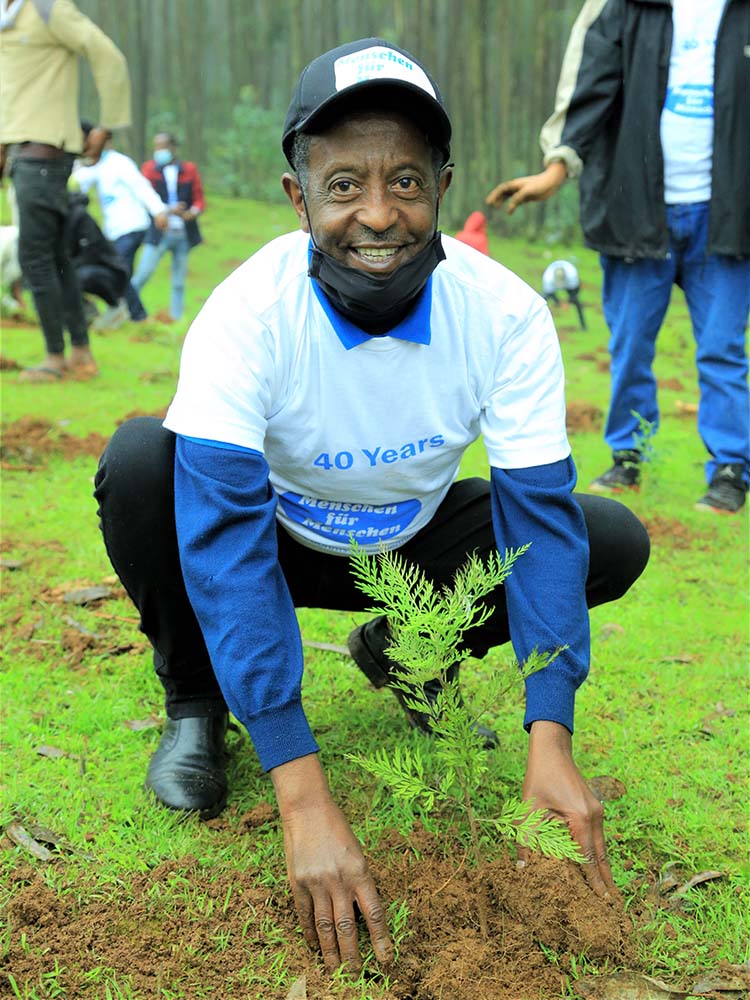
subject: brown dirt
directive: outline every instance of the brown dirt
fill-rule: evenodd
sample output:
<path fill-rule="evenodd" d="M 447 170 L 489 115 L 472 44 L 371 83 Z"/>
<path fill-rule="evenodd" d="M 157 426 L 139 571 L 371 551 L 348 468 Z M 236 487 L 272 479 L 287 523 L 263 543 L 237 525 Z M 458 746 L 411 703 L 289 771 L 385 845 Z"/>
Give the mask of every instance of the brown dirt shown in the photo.
<path fill-rule="evenodd" d="M 11 972 L 19 985 L 36 983 L 58 963 L 68 996 L 99 1000 L 98 985 L 83 977 L 97 966 L 110 967 L 122 982 L 132 978 L 133 996 L 167 996 L 171 986 L 189 996 L 192 983 L 199 983 L 206 995 L 239 995 L 284 1000 L 290 985 L 244 993 L 243 965 L 263 969 L 283 948 L 291 975 L 306 977 L 308 1000 L 334 997 L 321 966 L 303 944 L 286 882 L 272 889 L 261 886 L 262 875 L 202 869 L 193 858 L 183 858 L 134 877 L 132 890 L 110 895 L 78 879 L 75 893 L 52 892 L 44 878 L 43 866 L 19 868 L 10 875 L 8 915 L 12 932 L 8 951 L 0 963 L 0 997 L 8 990 L 3 971 Z M 579 868 L 539 858 L 522 871 L 507 856 L 489 863 L 479 872 L 472 870 L 458 845 L 442 845 L 419 829 L 406 840 L 394 833 L 374 854 L 370 862 L 384 901 L 405 900 L 409 912 L 408 929 L 387 995 L 394 1000 L 519 1000 L 519 983 L 525 996 L 558 997 L 563 994 L 571 960 L 584 953 L 595 963 L 633 966 L 632 926 L 619 901 L 601 901 L 588 891 Z M 98 456 L 108 440 L 98 433 L 76 438 L 48 421 L 27 417 L 4 427 L 3 462 L 9 468 L 36 468 L 49 453 Z M 78 625 L 76 603 L 65 602 L 72 589 L 92 586 L 87 580 L 40 592 L 39 600 L 63 604 L 68 623 L 60 642 L 66 661 L 74 666 L 101 652 L 114 655 L 134 647 L 117 636 L 116 617 L 103 610 L 94 631 Z M 255 829 L 276 822 L 274 807 L 264 803 L 238 819 L 229 813 L 207 824 L 220 836 L 252 837 Z M 681 522 L 655 518 L 646 523 L 653 539 L 668 538 L 671 547 L 689 547 L 693 537 Z M 569 405 L 569 430 L 597 429 L 602 412 L 584 401 Z M 479 930 L 477 900 L 484 898 L 489 916 L 489 938 L 484 941 Z M 233 943 L 242 942 L 246 958 L 239 962 L 236 946 L 219 951 L 216 936 L 229 932 Z M 191 913 L 184 894 L 208 901 L 201 911 Z M 360 988 L 335 993 L 339 1000 L 363 996 Z M 547 960 L 539 944 L 558 953 L 558 965 Z M 35 623 L 13 623 L 34 637 Z M 51 864 L 61 869 L 66 859 L 58 855 Z M 224 911 L 229 887 L 233 904 Z M 109 596 L 121 596 L 115 586 Z"/>
<path fill-rule="evenodd" d="M 4 329 L 39 329 L 39 324 L 29 317 L 22 315 L 14 317 L 4 315 L 2 318 L 2 325 Z"/>
<path fill-rule="evenodd" d="M 10 971 L 19 984 L 38 982 L 57 960 L 69 996 L 94 999 L 97 987 L 83 978 L 96 965 L 112 969 L 120 982 L 131 976 L 133 996 L 161 996 L 178 987 L 189 997 L 191 984 L 199 982 L 205 994 L 285 999 L 290 985 L 242 993 L 244 965 L 260 969 L 283 945 L 292 977 L 306 976 L 308 1000 L 332 997 L 324 970 L 302 941 L 287 887 L 264 888 L 247 873 L 205 870 L 191 856 L 161 864 L 147 874 L 134 876 L 132 890 L 86 892 L 79 878 L 75 893 L 54 893 L 45 882 L 42 866 L 19 868 L 11 876 L 8 916 L 13 933 L 0 970 Z M 633 965 L 632 925 L 619 902 L 593 898 L 576 866 L 538 858 L 520 871 L 508 857 L 487 864 L 480 874 L 470 869 L 457 845 L 449 858 L 433 837 L 418 829 L 406 840 L 394 833 L 370 861 L 384 900 L 404 900 L 409 908 L 408 928 L 386 995 L 394 1000 L 519 1000 L 519 996 L 561 997 L 572 961 L 584 952 L 593 962 Z M 240 820 L 237 836 L 251 836 L 255 827 L 274 821 L 274 809 L 264 804 Z M 484 896 L 489 914 L 489 937 L 484 941 L 479 931 L 477 899 Z M 216 935 L 228 933 L 235 946 L 219 951 Z M 558 952 L 558 966 L 546 959 L 539 944 Z M 340 998 L 363 996 L 359 988 L 335 993 Z M 240 962 L 236 945 L 242 941 L 244 957 Z"/>
<path fill-rule="evenodd" d="M 665 389 L 673 391 L 682 392 L 686 391 L 684 385 L 680 379 L 676 377 L 672 377 L 667 379 L 658 379 L 657 384 L 660 389 Z"/>
<path fill-rule="evenodd" d="M 567 402 L 566 417 L 566 426 L 568 433 L 585 432 L 590 431 L 597 432 L 601 430 L 603 419 L 603 411 L 598 407 L 588 402 L 575 400 Z"/>
<path fill-rule="evenodd" d="M 153 416 L 163 420 L 165 417 L 169 406 L 164 406 L 162 409 L 150 412 L 148 411 L 138 410 L 130 411 L 116 422 L 118 426 L 130 419 L 135 417 L 146 416 Z"/>
<path fill-rule="evenodd" d="M 0 449 L 4 467 L 12 468 L 20 462 L 25 463 L 23 467 L 29 471 L 42 466 L 41 459 L 52 453 L 61 453 L 67 460 L 82 455 L 99 457 L 104 449 L 108 438 L 94 431 L 81 438 L 67 433 L 49 421 L 33 417 L 23 417 L 4 426 L 2 434 L 2 445 Z"/>
<path fill-rule="evenodd" d="M 695 531 L 679 520 L 656 515 L 648 518 L 643 518 L 642 522 L 646 528 L 652 544 L 661 545 L 666 544 L 671 550 L 683 550 L 690 549 L 700 537 L 699 533 Z"/>

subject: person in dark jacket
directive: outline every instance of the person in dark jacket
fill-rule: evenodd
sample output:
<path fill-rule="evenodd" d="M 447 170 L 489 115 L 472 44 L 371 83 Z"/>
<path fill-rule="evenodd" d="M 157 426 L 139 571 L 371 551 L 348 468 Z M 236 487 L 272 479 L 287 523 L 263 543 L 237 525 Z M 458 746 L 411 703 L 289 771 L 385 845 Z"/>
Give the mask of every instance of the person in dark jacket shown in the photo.
<path fill-rule="evenodd" d="M 180 319 L 184 310 L 184 295 L 189 251 L 203 240 L 196 218 L 206 209 L 200 174 L 195 164 L 177 159 L 177 139 L 170 133 L 158 133 L 154 139 L 154 157 L 143 165 L 142 172 L 151 183 L 163 202 L 169 206 L 169 225 L 162 233 L 153 221 L 147 233 L 132 285 L 138 292 L 150 278 L 164 253 L 170 252 L 172 256 L 171 277 L 171 292 L 169 313 L 172 320 Z"/>
<path fill-rule="evenodd" d="M 69 208 L 66 221 L 65 238 L 67 249 L 83 292 L 100 298 L 111 307 L 115 306 L 124 294 L 129 278 L 128 267 L 118 255 L 113 245 L 105 236 L 87 209 L 89 202 L 88 196 L 79 192 L 70 192 L 69 197 Z M 84 299 L 84 308 L 88 305 Z"/>
<path fill-rule="evenodd" d="M 710 457 L 706 464 L 707 491 L 695 505 L 700 510 L 734 514 L 744 506 L 750 478 L 750 401 L 745 333 L 750 302 L 750 100 L 750 0 L 708 0 L 700 4 L 680 0 L 586 0 L 574 26 L 563 63 L 554 112 L 540 133 L 545 167 L 541 173 L 500 183 L 486 200 L 512 213 L 519 204 L 550 198 L 568 177 L 580 177 L 581 221 L 587 245 L 600 251 L 604 275 L 603 306 L 610 333 L 612 389 L 605 439 L 612 449 L 614 466 L 590 484 L 594 491 L 615 492 L 639 486 L 641 456 L 640 417 L 657 428 L 659 419 L 653 364 L 656 338 L 668 306 L 673 283 L 684 290 L 693 326 L 700 393 L 698 429 Z"/>

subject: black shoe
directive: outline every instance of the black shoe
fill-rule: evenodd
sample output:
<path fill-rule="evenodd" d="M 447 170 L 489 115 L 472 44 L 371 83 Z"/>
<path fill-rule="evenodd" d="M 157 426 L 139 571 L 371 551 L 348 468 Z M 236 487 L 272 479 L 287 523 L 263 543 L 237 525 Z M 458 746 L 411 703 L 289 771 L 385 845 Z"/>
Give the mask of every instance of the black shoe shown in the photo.
<path fill-rule="evenodd" d="M 611 493 L 619 493 L 627 489 L 637 491 L 640 483 L 640 453 L 636 451 L 619 451 L 613 453 L 613 466 L 590 484 L 589 488 L 592 492 L 604 494 Z"/>
<path fill-rule="evenodd" d="M 737 513 L 744 505 L 749 486 L 742 479 L 743 466 L 738 464 L 729 464 L 719 467 L 713 476 L 707 492 L 695 505 L 697 510 L 719 513 Z"/>
<path fill-rule="evenodd" d="M 403 671 L 403 667 L 388 655 L 387 650 L 391 640 L 385 616 L 380 616 L 351 631 L 348 640 L 348 648 L 356 664 L 376 688 L 389 686 L 407 717 L 411 726 L 429 735 L 433 734 L 431 718 L 428 714 L 411 708 L 406 702 L 404 692 L 391 684 L 393 675 Z M 495 732 L 478 724 L 474 724 L 475 731 L 482 737 L 485 749 L 492 749 L 498 745 L 499 740 Z M 424 683 L 424 696 L 430 704 L 434 706 L 443 683 L 437 678 Z M 446 680 L 458 682 L 460 663 L 453 663 L 446 672 Z"/>
<path fill-rule="evenodd" d="M 158 747 L 151 760 L 146 777 L 146 787 L 152 790 L 159 801 L 171 809 L 187 812 L 199 812 L 203 819 L 214 817 L 225 807 L 227 796 L 227 784 L 225 770 L 225 736 L 228 725 L 227 714 L 211 717 L 193 717 L 176 720 L 168 719 Z"/>

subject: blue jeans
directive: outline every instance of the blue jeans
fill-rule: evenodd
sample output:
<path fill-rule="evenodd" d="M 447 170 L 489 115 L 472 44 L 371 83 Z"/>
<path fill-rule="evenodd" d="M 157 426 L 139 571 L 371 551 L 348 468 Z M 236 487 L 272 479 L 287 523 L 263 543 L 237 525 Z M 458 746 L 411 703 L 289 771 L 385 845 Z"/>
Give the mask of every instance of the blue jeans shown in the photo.
<path fill-rule="evenodd" d="M 146 230 L 139 230 L 121 235 L 112 242 L 119 256 L 127 266 L 129 278 L 133 273 L 135 256 L 145 237 Z M 140 296 L 130 280 L 125 289 L 124 296 L 132 319 L 138 321 L 148 318 Z"/>
<path fill-rule="evenodd" d="M 138 292 L 146 284 L 156 268 L 162 256 L 168 251 L 172 253 L 171 270 L 171 292 L 169 313 L 172 319 L 177 320 L 182 317 L 184 306 L 184 295 L 187 272 L 188 255 L 190 247 L 186 236 L 183 232 L 166 230 L 162 235 L 159 244 L 145 244 L 142 250 L 137 269 L 132 281 L 134 287 Z"/>
<path fill-rule="evenodd" d="M 639 423 L 632 410 L 658 428 L 657 384 L 652 370 L 656 339 L 668 307 L 673 283 L 684 291 L 693 327 L 700 394 L 698 430 L 711 459 L 706 463 L 706 476 L 709 483 L 718 465 L 742 464 L 746 482 L 750 476 L 750 393 L 748 389 L 748 362 L 745 339 L 750 301 L 750 260 L 707 254 L 708 202 L 666 206 L 671 248 L 668 259 L 627 261 L 602 255 L 604 315 L 610 331 L 609 349 L 611 357 L 611 400 L 604 438 L 613 451 L 637 449 Z"/>

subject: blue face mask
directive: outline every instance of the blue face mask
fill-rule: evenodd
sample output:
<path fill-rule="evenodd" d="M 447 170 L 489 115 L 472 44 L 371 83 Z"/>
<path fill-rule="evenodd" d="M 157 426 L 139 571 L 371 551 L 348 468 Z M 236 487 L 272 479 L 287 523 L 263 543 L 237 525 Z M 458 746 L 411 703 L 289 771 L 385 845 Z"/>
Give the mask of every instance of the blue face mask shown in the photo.
<path fill-rule="evenodd" d="M 168 149 L 164 148 L 153 151 L 153 158 L 158 165 L 163 167 L 170 163 L 173 158 L 173 153 Z"/>

